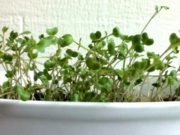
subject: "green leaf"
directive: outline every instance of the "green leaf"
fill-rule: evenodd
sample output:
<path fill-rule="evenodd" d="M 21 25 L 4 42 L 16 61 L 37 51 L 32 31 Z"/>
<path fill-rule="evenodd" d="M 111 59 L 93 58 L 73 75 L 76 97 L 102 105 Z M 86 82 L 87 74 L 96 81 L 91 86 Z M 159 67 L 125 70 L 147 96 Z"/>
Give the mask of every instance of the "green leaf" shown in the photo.
<path fill-rule="evenodd" d="M 36 59 L 38 56 L 38 52 L 28 52 L 28 56 L 30 59 L 31 60 Z"/>
<path fill-rule="evenodd" d="M 92 66 L 92 70 L 98 70 L 100 68 L 100 64 L 98 62 L 94 62 Z"/>
<path fill-rule="evenodd" d="M 142 70 L 146 69 L 148 64 L 148 60 L 144 59 L 141 61 L 141 68 Z"/>
<path fill-rule="evenodd" d="M 74 51 L 73 51 L 71 55 L 73 57 L 77 57 L 78 55 L 78 53 Z"/>
<path fill-rule="evenodd" d="M 32 33 L 29 31 L 25 31 L 20 34 L 21 35 L 26 35 Z"/>
<path fill-rule="evenodd" d="M 96 95 L 96 93 L 94 92 L 86 92 L 84 95 L 85 102 L 86 101 L 91 101 L 93 97 L 97 96 Z"/>
<path fill-rule="evenodd" d="M 67 48 L 66 53 L 71 56 L 71 54 L 74 52 L 70 49 L 68 49 Z"/>
<path fill-rule="evenodd" d="M 174 79 L 170 76 L 169 75 L 167 79 L 168 81 L 168 85 L 175 85 L 177 81 L 178 80 Z"/>
<path fill-rule="evenodd" d="M 78 53 L 74 51 L 70 50 L 72 49 L 67 49 L 66 52 L 67 54 L 73 57 L 77 57 L 78 55 Z"/>
<path fill-rule="evenodd" d="M 116 69 L 115 71 L 117 75 L 121 78 L 123 77 L 123 71 L 122 70 Z"/>
<path fill-rule="evenodd" d="M 180 42 L 180 38 L 175 34 L 177 33 L 172 33 L 169 38 L 171 44 L 175 44 L 179 42 Z"/>
<path fill-rule="evenodd" d="M 91 33 L 90 36 L 91 40 L 96 40 L 96 35 L 93 33 Z"/>
<path fill-rule="evenodd" d="M 149 69 L 148 70 L 147 72 L 151 72 L 155 71 L 155 67 L 154 66 Z"/>
<path fill-rule="evenodd" d="M 92 66 L 94 62 L 93 58 L 87 58 L 86 61 L 86 66 L 90 69 L 92 69 Z"/>
<path fill-rule="evenodd" d="M 133 36 L 132 38 L 130 35 L 130 37 L 127 35 L 121 35 L 121 39 L 125 42 L 127 43 L 131 41 L 132 41 Z"/>
<path fill-rule="evenodd" d="M 121 37 L 121 35 L 120 31 L 118 27 L 114 27 L 116 28 L 113 28 L 112 32 L 113 36 L 117 37 Z"/>
<path fill-rule="evenodd" d="M 59 87 L 54 90 L 57 91 L 65 95 L 68 94 L 67 90 L 63 89 Z"/>
<path fill-rule="evenodd" d="M 139 53 L 143 52 L 144 50 L 144 46 L 139 44 L 140 45 L 137 44 L 135 45 L 134 46 L 134 50 Z"/>
<path fill-rule="evenodd" d="M 144 51 L 144 47 L 141 43 L 141 35 L 135 35 L 132 39 L 132 45 L 135 51 L 139 53 Z"/>
<path fill-rule="evenodd" d="M 30 98 L 30 94 L 26 91 L 24 89 L 21 85 L 17 85 L 14 87 L 14 91 L 18 93 L 20 95 L 21 99 L 21 100 L 26 101 Z"/>
<path fill-rule="evenodd" d="M 156 4 L 155 9 L 156 13 L 158 13 L 159 9 L 159 8 Z"/>
<path fill-rule="evenodd" d="M 36 81 L 40 78 L 39 77 L 43 75 L 43 71 L 42 73 L 41 71 L 37 73 L 38 72 L 34 71 L 34 81 Z"/>
<path fill-rule="evenodd" d="M 50 29 L 46 29 L 46 33 L 51 36 L 56 35 L 58 31 L 58 28 L 56 27 Z"/>
<path fill-rule="evenodd" d="M 99 84 L 103 85 L 107 83 L 108 82 L 108 78 L 107 77 L 103 77 L 99 79 L 98 82 Z"/>
<path fill-rule="evenodd" d="M 113 84 L 113 80 L 109 78 L 105 77 L 103 77 L 99 79 L 98 82 L 98 87 L 102 90 L 106 92 L 107 91 L 108 91 L 112 90 Z"/>
<path fill-rule="evenodd" d="M 172 47 L 172 51 L 174 54 L 178 54 L 179 53 L 179 49 L 177 45 L 176 47 Z"/>
<path fill-rule="evenodd" d="M 44 64 L 44 67 L 47 69 L 53 68 L 56 64 L 57 63 L 53 60 L 46 60 Z"/>
<path fill-rule="evenodd" d="M 2 59 L 6 62 L 11 62 L 13 60 L 13 56 L 9 54 L 7 54 L 5 53 L 2 58 L 4 58 Z"/>
<path fill-rule="evenodd" d="M 137 79 L 135 82 L 135 86 L 136 85 L 140 84 L 143 80 L 140 78 L 141 79 Z"/>
<path fill-rule="evenodd" d="M 163 9 L 168 10 L 170 8 L 166 6 L 161 6 L 161 8 L 165 8 Z"/>
<path fill-rule="evenodd" d="M 112 39 L 110 39 L 108 45 L 108 51 L 110 55 L 116 55 L 115 46 L 114 40 Z"/>
<path fill-rule="evenodd" d="M 90 36 L 91 40 L 95 41 L 101 38 L 101 32 L 100 31 L 96 31 L 96 33 L 91 33 Z"/>
<path fill-rule="evenodd" d="M 10 82 L 9 81 L 5 81 L 2 86 L 3 89 L 6 89 L 10 87 Z"/>
<path fill-rule="evenodd" d="M 170 75 L 173 79 L 177 79 L 177 71 L 176 70 L 172 70 L 170 73 Z"/>
<path fill-rule="evenodd" d="M 81 68 L 80 73 L 82 76 L 86 75 L 87 71 L 87 69 L 85 68 Z"/>
<path fill-rule="evenodd" d="M 100 39 L 101 37 L 101 32 L 99 31 L 98 30 L 95 34 L 96 39 Z"/>
<path fill-rule="evenodd" d="M 34 38 L 32 37 L 28 40 L 27 44 L 25 52 L 26 51 L 27 52 L 31 51 L 36 48 L 36 40 L 32 39 Z"/>
<path fill-rule="evenodd" d="M 149 58 L 157 58 L 159 56 L 153 52 L 147 52 L 148 59 Z"/>
<path fill-rule="evenodd" d="M 12 70 L 7 70 L 6 74 L 4 75 L 8 78 L 12 78 L 15 74 L 15 71 L 14 70 L 10 71 Z"/>
<path fill-rule="evenodd" d="M 164 68 L 165 66 L 165 65 L 162 60 L 161 60 L 158 58 L 154 58 L 153 65 L 154 65 L 156 69 L 160 69 L 160 70 Z"/>
<path fill-rule="evenodd" d="M 4 33 L 10 28 L 6 27 L 3 27 L 2 30 L 3 34 Z"/>
<path fill-rule="evenodd" d="M 75 93 L 71 96 L 71 101 L 76 102 L 78 102 L 79 98 L 79 95 Z"/>
<path fill-rule="evenodd" d="M 177 56 L 172 56 L 168 55 L 164 58 L 168 61 L 172 59 L 177 58 Z"/>
<path fill-rule="evenodd" d="M 127 53 L 128 49 L 127 43 L 126 45 L 124 42 L 120 44 L 118 48 L 122 55 L 125 55 Z"/>
<path fill-rule="evenodd" d="M 86 60 L 86 64 L 88 68 L 94 70 L 98 70 L 100 68 L 100 64 L 99 63 L 94 61 L 93 58 L 87 58 Z"/>
<path fill-rule="evenodd" d="M 133 36 L 132 40 L 132 44 L 135 45 L 136 45 L 139 44 L 137 45 L 141 44 L 140 40 L 141 42 L 141 35 L 138 34 L 138 35 Z"/>
<path fill-rule="evenodd" d="M 39 77 L 39 78 L 44 85 L 48 85 L 48 83 L 49 83 L 47 78 L 45 78 L 47 77 L 43 75 Z"/>
<path fill-rule="evenodd" d="M 134 68 L 137 69 L 141 69 L 141 63 L 138 61 L 136 61 L 133 65 Z"/>
<path fill-rule="evenodd" d="M 13 31 L 10 33 L 10 39 L 13 40 L 17 38 L 18 37 L 18 33 Z"/>
<path fill-rule="evenodd" d="M 142 36 L 142 40 L 143 44 L 148 45 L 148 46 L 153 44 L 154 42 L 154 40 L 150 38 L 149 38 L 147 33 L 143 33 Z"/>
<path fill-rule="evenodd" d="M 61 46 L 64 47 L 69 45 L 73 43 L 74 40 L 73 39 L 72 35 L 68 34 L 64 34 L 66 35 L 62 36 Z"/>
<path fill-rule="evenodd" d="M 140 62 L 138 61 L 136 61 L 133 65 L 135 69 L 139 69 L 142 70 L 146 68 L 148 64 L 148 61 L 144 59 Z"/>
<path fill-rule="evenodd" d="M 25 91 L 21 94 L 23 95 L 20 95 L 22 101 L 26 101 L 30 99 L 30 94 L 26 91 Z"/>
<path fill-rule="evenodd" d="M 52 75 L 48 74 L 46 76 L 47 80 L 52 80 Z"/>
<path fill-rule="evenodd" d="M 154 83 L 152 84 L 154 87 L 158 87 L 157 88 L 161 86 L 161 84 L 159 83 Z"/>
<path fill-rule="evenodd" d="M 99 71 L 98 73 L 101 75 L 105 75 L 112 76 L 114 75 L 114 70 L 111 68 L 106 67 L 102 67 Z"/>
<path fill-rule="evenodd" d="M 36 48 L 39 52 L 44 53 L 45 52 L 45 48 L 53 44 L 53 40 L 49 38 L 43 38 L 43 40 L 42 38 L 36 46 Z"/>

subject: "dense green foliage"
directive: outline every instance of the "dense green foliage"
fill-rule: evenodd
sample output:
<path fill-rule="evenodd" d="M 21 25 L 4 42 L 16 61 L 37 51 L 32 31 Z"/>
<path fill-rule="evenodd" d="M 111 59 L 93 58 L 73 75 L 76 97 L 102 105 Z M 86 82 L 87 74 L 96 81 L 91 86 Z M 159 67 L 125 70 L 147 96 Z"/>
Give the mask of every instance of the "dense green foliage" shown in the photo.
<path fill-rule="evenodd" d="M 28 100 L 64 101 L 98 102 L 106 102 L 141 101 L 141 97 L 143 86 L 151 73 L 159 71 L 158 72 L 157 80 L 152 83 L 152 92 L 149 97 L 149 101 L 153 101 L 157 100 L 157 96 L 165 89 L 179 82 L 177 76 L 179 73 L 179 69 L 174 68 L 171 63 L 179 52 L 178 48 L 180 44 L 180 39 L 174 32 L 169 36 L 170 46 L 161 54 L 146 51 L 149 46 L 153 45 L 154 41 L 144 30 L 146 25 L 142 32 L 142 33 L 134 35 L 123 35 L 118 27 L 113 28 L 111 33 L 109 34 L 98 31 L 90 34 L 91 42 L 88 47 L 81 44 L 81 40 L 76 41 L 71 34 L 66 34 L 62 36 L 58 37 L 58 28 L 47 29 L 45 34 L 41 34 L 38 41 L 27 31 L 20 33 L 13 31 L 10 32 L 9 38 L 5 38 L 5 34 L 9 28 L 5 27 L 2 30 L 0 45 L 0 63 L 3 67 L 6 73 L 5 75 L 7 79 L 0 87 L 0 98 Z M 47 54 L 46 49 L 50 46 L 56 47 L 56 51 L 42 60 L 41 55 L 42 53 Z M 167 7 L 156 7 L 156 12 L 150 20 L 163 8 L 167 9 Z M 137 87 L 140 89 L 137 97 L 135 98 L 133 94 Z M 32 72 L 33 77 L 29 76 Z M 83 48 L 83 52 L 79 50 Z"/>

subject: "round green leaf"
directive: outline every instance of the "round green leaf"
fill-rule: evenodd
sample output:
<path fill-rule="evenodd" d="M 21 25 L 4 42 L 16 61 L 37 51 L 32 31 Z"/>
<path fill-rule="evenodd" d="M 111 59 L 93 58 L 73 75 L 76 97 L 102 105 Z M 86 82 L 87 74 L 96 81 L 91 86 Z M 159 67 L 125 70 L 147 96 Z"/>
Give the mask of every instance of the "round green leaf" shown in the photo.
<path fill-rule="evenodd" d="M 101 32 L 99 31 L 98 30 L 95 34 L 96 39 L 102 38 L 101 37 Z"/>
<path fill-rule="evenodd" d="M 74 40 L 73 39 L 72 35 L 68 34 L 67 34 L 63 36 L 62 35 L 63 40 L 61 44 L 63 47 L 66 46 L 71 45 L 69 44 L 73 43 Z"/>
<path fill-rule="evenodd" d="M 138 45 L 142 43 L 140 43 L 141 39 L 141 35 L 135 35 L 132 39 L 132 45 Z"/>
<path fill-rule="evenodd" d="M 168 10 L 170 8 L 166 6 L 161 6 L 161 8 L 165 8 L 163 9 Z"/>
<path fill-rule="evenodd" d="M 96 62 L 95 61 L 92 65 L 92 70 L 96 70 L 100 68 L 100 64 Z"/>
<path fill-rule="evenodd" d="M 7 70 L 6 74 L 4 75 L 8 78 L 12 78 L 14 76 L 15 72 L 10 70 Z"/>
<path fill-rule="evenodd" d="M 149 69 L 148 70 L 147 72 L 151 72 L 155 71 L 155 67 L 154 66 Z"/>
<path fill-rule="evenodd" d="M 94 62 L 92 61 L 94 61 L 93 58 L 87 58 L 86 60 L 86 64 L 89 69 L 92 69 L 92 66 Z"/>
<path fill-rule="evenodd" d="M 180 42 L 180 40 L 178 36 L 177 37 L 176 33 L 173 33 L 171 34 L 169 39 L 171 44 L 175 44 L 179 42 Z"/>
<path fill-rule="evenodd" d="M 108 78 L 107 77 L 103 77 L 98 80 L 98 84 L 104 85 L 105 84 L 108 82 Z"/>
<path fill-rule="evenodd" d="M 118 37 L 122 36 L 121 35 L 120 31 L 118 27 L 115 27 L 112 31 L 113 36 Z"/>
<path fill-rule="evenodd" d="M 96 40 L 96 35 L 93 33 L 91 33 L 90 36 L 91 40 Z"/>
<path fill-rule="evenodd" d="M 10 35 L 10 39 L 13 40 L 17 38 L 18 37 L 18 33 L 13 31 L 11 31 Z"/>
<path fill-rule="evenodd" d="M 146 32 L 142 34 L 142 42 L 145 43 L 149 38 L 147 33 Z"/>
<path fill-rule="evenodd" d="M 2 30 L 3 34 L 4 33 L 8 30 L 8 27 L 3 27 Z"/>
<path fill-rule="evenodd" d="M 110 55 L 116 55 L 115 46 L 114 40 L 112 39 L 110 39 L 108 45 L 108 51 Z"/>
<path fill-rule="evenodd" d="M 154 42 L 154 40 L 149 38 L 147 33 L 143 33 L 142 36 L 142 40 L 143 44 L 148 45 L 152 45 Z"/>
<path fill-rule="evenodd" d="M 78 102 L 79 98 L 79 95 L 75 93 L 74 93 L 71 98 L 71 101 L 76 102 Z"/>
<path fill-rule="evenodd" d="M 67 49 L 66 52 L 69 56 L 70 55 L 74 52 L 70 49 Z"/>
<path fill-rule="evenodd" d="M 21 99 L 21 100 L 25 101 L 29 99 L 30 98 L 30 94 L 26 91 L 24 89 L 21 85 L 17 85 L 14 87 L 14 91 L 18 93 L 20 95 Z"/>
<path fill-rule="evenodd" d="M 140 69 L 141 67 L 141 63 L 138 61 L 136 61 L 133 65 L 135 69 Z"/>
<path fill-rule="evenodd" d="M 3 90 L 4 89 L 10 88 L 10 82 L 9 81 L 5 81 L 2 86 Z"/>
<path fill-rule="evenodd" d="M 50 29 L 46 29 L 46 33 L 51 36 L 52 35 L 56 35 L 58 31 L 58 28 L 56 27 Z"/>
<path fill-rule="evenodd" d="M 73 57 L 77 57 L 78 55 L 78 53 L 73 51 L 71 55 Z"/>
<path fill-rule="evenodd" d="M 135 81 L 135 85 L 136 85 L 140 84 L 143 80 L 142 79 L 138 79 Z"/>
<path fill-rule="evenodd" d="M 176 70 L 172 70 L 170 73 L 170 75 L 173 79 L 177 79 L 177 75 L 178 77 L 177 72 Z"/>
<path fill-rule="evenodd" d="M 46 77 L 48 80 L 52 80 L 52 75 L 48 74 L 47 73 Z"/>
<path fill-rule="evenodd" d="M 147 65 L 148 65 L 148 61 L 144 59 L 145 60 L 141 60 L 143 61 L 139 64 L 141 64 L 141 69 L 146 69 Z"/>
<path fill-rule="evenodd" d="M 6 54 L 6 52 L 3 56 L 3 60 L 7 62 L 11 62 L 13 58 L 13 56 L 9 54 Z"/>
<path fill-rule="evenodd" d="M 132 45 L 135 51 L 141 53 L 139 52 L 143 52 L 144 51 L 144 47 L 141 43 L 141 35 L 135 35 L 132 40 Z"/>
<path fill-rule="evenodd" d="M 70 50 L 72 49 L 67 49 L 66 52 L 67 54 L 73 57 L 77 57 L 78 55 L 78 53 L 74 51 Z"/>
<path fill-rule="evenodd" d="M 42 38 L 37 44 L 35 47 L 39 52 L 44 53 L 45 52 L 45 48 L 53 44 L 53 39 L 49 38 Z"/>
<path fill-rule="evenodd" d="M 28 52 L 28 57 L 32 60 L 37 58 L 38 56 L 38 52 L 33 52 L 35 53 L 31 52 Z"/>
<path fill-rule="evenodd" d="M 29 31 L 25 31 L 20 34 L 22 35 L 26 35 L 32 33 Z"/>
<path fill-rule="evenodd" d="M 137 44 L 135 45 L 134 46 L 134 50 L 139 53 L 144 51 L 144 46 L 139 44 L 140 45 Z"/>
<path fill-rule="evenodd" d="M 30 99 L 30 94 L 26 91 L 25 91 L 21 94 L 23 95 L 20 95 L 22 101 L 26 101 Z"/>
<path fill-rule="evenodd" d="M 48 60 L 44 63 L 44 67 L 48 69 L 51 68 L 53 68 L 55 65 L 56 64 L 54 60 L 50 60 L 52 61 Z"/>
<path fill-rule="evenodd" d="M 151 45 L 155 42 L 154 41 L 153 39 L 149 39 L 146 41 L 146 45 Z"/>
<path fill-rule="evenodd" d="M 39 78 L 44 85 L 48 85 L 49 82 L 48 81 L 47 77 L 43 75 L 39 77 Z"/>

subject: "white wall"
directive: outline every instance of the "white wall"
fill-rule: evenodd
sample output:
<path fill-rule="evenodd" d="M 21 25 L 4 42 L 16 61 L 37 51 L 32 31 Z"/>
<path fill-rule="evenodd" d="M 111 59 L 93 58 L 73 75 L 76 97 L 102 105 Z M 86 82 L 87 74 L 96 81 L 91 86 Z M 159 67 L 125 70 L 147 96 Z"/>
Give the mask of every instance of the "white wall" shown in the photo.
<path fill-rule="evenodd" d="M 57 27 L 59 28 L 59 34 L 60 36 L 66 33 L 71 33 L 77 41 L 81 37 L 83 38 L 82 42 L 85 46 L 89 44 L 89 33 L 97 31 L 95 30 L 106 31 L 104 30 L 111 32 L 112 28 L 116 26 L 120 27 L 122 33 L 127 34 L 135 34 L 140 33 L 142 29 L 151 16 L 154 12 L 155 5 L 165 5 L 171 8 L 168 10 L 163 10 L 152 22 L 146 30 L 149 34 L 149 35 L 155 39 L 155 46 L 150 48 L 150 49 L 157 52 L 162 52 L 169 44 L 169 37 L 170 33 L 174 32 L 178 32 L 180 29 L 180 0 L 0 0 L 0 29 L 4 26 L 10 27 L 11 30 L 16 30 L 20 32 L 24 30 L 30 30 L 35 37 L 45 32 L 46 28 Z M 175 63 L 176 67 L 180 64 L 180 60 L 177 59 Z M 54 49 L 49 49 L 50 53 Z"/>

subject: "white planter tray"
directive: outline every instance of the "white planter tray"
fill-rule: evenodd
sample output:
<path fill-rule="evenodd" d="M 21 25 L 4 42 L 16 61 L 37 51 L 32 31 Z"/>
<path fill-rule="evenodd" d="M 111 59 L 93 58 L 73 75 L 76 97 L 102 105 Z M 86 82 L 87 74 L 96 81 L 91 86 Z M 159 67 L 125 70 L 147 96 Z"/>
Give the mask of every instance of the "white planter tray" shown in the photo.
<path fill-rule="evenodd" d="M 180 135 L 180 102 L 168 102 L 134 103 L 84 103 L 76 102 L 78 103 L 68 102 L 55 102 L 29 101 L 25 102 L 21 101 L 6 100 L 0 99 L 0 135 Z"/>

